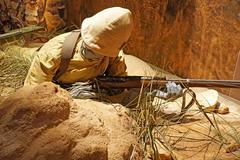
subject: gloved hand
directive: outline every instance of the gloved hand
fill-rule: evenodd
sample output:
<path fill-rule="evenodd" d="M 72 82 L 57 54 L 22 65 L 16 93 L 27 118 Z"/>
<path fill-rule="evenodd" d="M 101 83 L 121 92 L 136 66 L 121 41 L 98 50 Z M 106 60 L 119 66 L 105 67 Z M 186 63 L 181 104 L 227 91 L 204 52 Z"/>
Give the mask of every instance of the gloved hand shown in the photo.
<path fill-rule="evenodd" d="M 176 83 L 168 81 L 170 82 L 166 83 L 166 86 L 165 91 L 159 90 L 155 90 L 153 91 L 157 94 L 154 96 L 164 99 L 176 98 L 182 95 L 182 91 L 183 91 L 182 87 L 180 85 L 176 85 Z"/>
<path fill-rule="evenodd" d="M 78 99 L 90 99 L 98 98 L 99 94 L 107 94 L 108 96 L 112 96 L 120 94 L 125 90 L 123 89 L 102 89 L 99 91 L 93 86 L 91 82 L 76 82 L 69 87 L 65 87 L 65 89 L 67 89 L 72 97 Z"/>
<path fill-rule="evenodd" d="M 73 84 L 72 83 L 71 87 L 64 88 L 67 89 L 72 97 L 78 99 L 82 99 L 97 98 L 97 95 L 94 89 L 93 88 L 91 83 L 87 82 L 77 82 Z"/>

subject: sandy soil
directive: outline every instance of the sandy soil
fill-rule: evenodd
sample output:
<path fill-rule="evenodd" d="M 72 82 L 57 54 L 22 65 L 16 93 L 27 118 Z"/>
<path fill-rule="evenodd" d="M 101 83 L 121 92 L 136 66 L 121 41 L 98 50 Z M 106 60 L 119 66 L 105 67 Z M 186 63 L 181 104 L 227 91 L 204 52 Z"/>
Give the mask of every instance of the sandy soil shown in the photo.
<path fill-rule="evenodd" d="M 220 160 L 235 160 L 240 159 L 239 141 L 240 139 L 240 125 L 239 121 L 240 117 L 240 105 L 239 101 L 234 100 L 224 95 L 219 95 L 219 102 L 229 107 L 230 113 L 224 115 L 213 113 L 208 113 L 207 115 L 213 123 L 214 127 L 210 124 L 208 119 L 201 113 L 199 113 L 199 108 L 195 105 L 191 108 L 188 114 L 189 115 L 181 124 L 169 125 L 163 134 L 158 136 L 160 137 L 164 134 L 166 139 L 171 146 L 172 151 L 176 154 L 178 159 L 200 160 L 204 159 L 209 160 L 215 159 Z M 207 89 L 201 88 L 195 88 L 195 93 L 199 93 L 204 91 Z M 234 151 L 228 154 L 229 150 Z M 229 148 L 234 145 L 236 147 Z"/>

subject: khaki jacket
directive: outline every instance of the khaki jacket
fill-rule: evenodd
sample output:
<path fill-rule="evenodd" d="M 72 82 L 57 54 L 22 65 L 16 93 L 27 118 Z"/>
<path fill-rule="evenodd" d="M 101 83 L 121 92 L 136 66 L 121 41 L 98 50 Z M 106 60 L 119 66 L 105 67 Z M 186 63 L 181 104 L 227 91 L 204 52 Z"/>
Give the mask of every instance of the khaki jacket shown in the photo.
<path fill-rule="evenodd" d="M 84 58 L 81 54 L 81 47 L 82 39 L 80 38 L 78 42 L 74 51 L 74 55 L 70 62 L 70 63 L 65 73 L 59 77 L 58 81 L 62 83 L 72 83 L 80 81 L 86 81 L 94 78 L 97 76 L 105 74 L 113 76 L 122 76 L 126 75 L 126 68 L 123 51 L 121 50 L 116 58 L 104 57 L 101 59 L 96 60 L 88 59 Z M 47 81 L 52 81 L 54 76 L 56 73 L 59 67 L 61 59 L 61 51 L 64 39 L 71 33 L 65 33 L 54 38 L 47 42 L 36 54 L 33 60 L 30 68 L 24 83 L 24 85 L 32 85 Z"/>

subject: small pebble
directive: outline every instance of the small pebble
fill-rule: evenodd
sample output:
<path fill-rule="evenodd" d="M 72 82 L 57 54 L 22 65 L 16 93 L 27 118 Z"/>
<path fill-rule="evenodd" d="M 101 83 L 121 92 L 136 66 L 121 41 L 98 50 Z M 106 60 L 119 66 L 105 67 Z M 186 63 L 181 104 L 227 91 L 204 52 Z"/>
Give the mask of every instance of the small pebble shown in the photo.
<path fill-rule="evenodd" d="M 229 112 L 229 107 L 228 107 L 224 104 L 220 104 L 219 109 L 218 107 L 217 113 L 222 114 L 228 114 Z"/>

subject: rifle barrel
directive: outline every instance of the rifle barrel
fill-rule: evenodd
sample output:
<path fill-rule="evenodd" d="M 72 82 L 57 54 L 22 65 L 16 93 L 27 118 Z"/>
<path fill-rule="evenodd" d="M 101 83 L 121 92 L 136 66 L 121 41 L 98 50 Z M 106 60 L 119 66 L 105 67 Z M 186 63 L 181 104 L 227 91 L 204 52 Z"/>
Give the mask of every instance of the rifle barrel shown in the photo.
<path fill-rule="evenodd" d="M 197 79 L 180 79 L 176 80 L 172 79 L 167 80 L 170 81 L 172 81 L 176 83 L 180 84 L 184 87 L 211 87 L 228 88 L 240 88 L 240 81 L 238 80 L 213 80 Z"/>
<path fill-rule="evenodd" d="M 229 88 L 240 88 L 240 80 L 216 80 L 196 79 L 169 79 L 157 77 L 137 76 L 129 76 L 125 77 L 97 77 L 97 83 L 100 88 L 137 88 L 146 87 L 152 85 L 153 87 L 157 87 L 161 88 L 164 87 L 167 82 L 175 82 L 176 84 L 180 84 L 183 88 L 190 87 L 210 87 Z"/>

